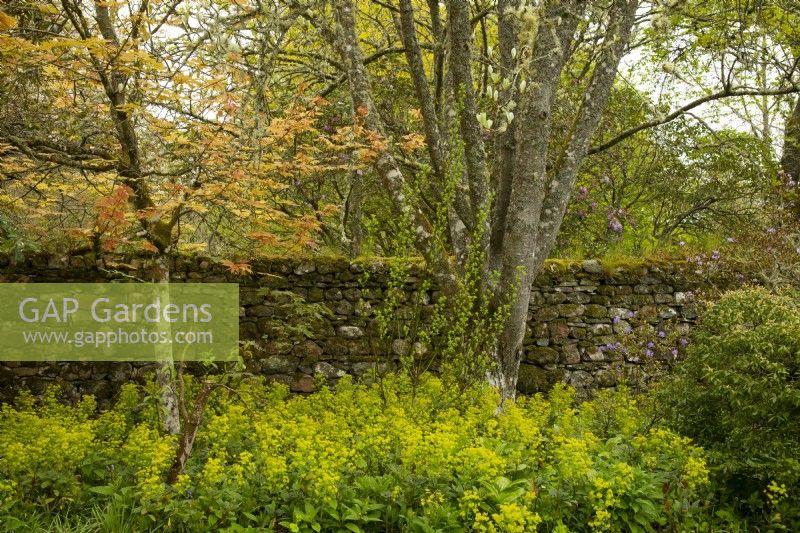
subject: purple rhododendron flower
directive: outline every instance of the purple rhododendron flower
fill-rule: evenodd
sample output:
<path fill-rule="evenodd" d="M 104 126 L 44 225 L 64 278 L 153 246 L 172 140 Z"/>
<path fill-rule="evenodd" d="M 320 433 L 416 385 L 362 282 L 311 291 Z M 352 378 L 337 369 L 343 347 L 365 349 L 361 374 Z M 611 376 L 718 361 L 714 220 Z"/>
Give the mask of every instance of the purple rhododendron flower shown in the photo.
<path fill-rule="evenodd" d="M 658 335 L 659 338 L 664 338 L 666 337 L 666 333 L 663 331 L 659 331 L 657 335 Z"/>

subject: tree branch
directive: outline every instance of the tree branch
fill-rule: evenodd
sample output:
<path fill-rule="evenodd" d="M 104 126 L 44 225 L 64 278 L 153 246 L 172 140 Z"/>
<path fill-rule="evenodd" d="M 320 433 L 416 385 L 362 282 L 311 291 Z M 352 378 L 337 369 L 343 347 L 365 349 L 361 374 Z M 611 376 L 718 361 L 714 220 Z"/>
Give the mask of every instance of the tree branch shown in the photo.
<path fill-rule="evenodd" d="M 712 101 L 731 97 L 754 96 L 776 96 L 794 94 L 800 92 L 800 87 L 793 85 L 779 89 L 765 90 L 752 89 L 741 87 L 724 89 L 715 93 L 704 96 L 688 103 L 671 113 L 660 118 L 649 121 L 624 131 L 608 141 L 590 149 L 587 155 L 592 155 L 606 150 L 641 131 L 671 122 L 695 108 Z"/>
<path fill-rule="evenodd" d="M 358 120 L 376 137 L 374 142 L 384 144 L 384 127 L 373 100 L 371 85 L 366 72 L 362 50 L 358 42 L 354 6 L 352 0 L 337 0 L 333 5 L 335 12 L 338 37 L 336 43 L 346 67 L 354 116 Z M 440 278 L 443 290 L 447 290 L 453 284 L 452 268 L 446 255 L 439 252 L 430 223 L 419 208 L 411 203 L 407 196 L 409 189 L 402 171 L 389 146 L 385 144 L 380 150 L 374 164 L 375 168 L 399 213 L 411 227 L 416 248 L 420 251 Z"/>

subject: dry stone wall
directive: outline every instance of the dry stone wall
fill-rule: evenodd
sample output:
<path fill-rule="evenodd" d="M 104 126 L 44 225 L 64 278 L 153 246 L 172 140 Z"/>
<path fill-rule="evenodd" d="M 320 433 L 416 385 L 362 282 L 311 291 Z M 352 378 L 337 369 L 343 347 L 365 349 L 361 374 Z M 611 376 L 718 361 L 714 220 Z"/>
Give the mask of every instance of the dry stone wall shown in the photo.
<path fill-rule="evenodd" d="M 391 368 L 410 339 L 377 339 L 375 311 L 382 305 L 391 271 L 384 260 L 353 262 L 338 258 L 262 260 L 251 264 L 252 273 L 238 275 L 211 259 L 180 257 L 171 264 L 172 281 L 191 283 L 230 282 L 240 284 L 240 340 L 247 341 L 248 370 L 287 383 L 295 392 L 313 391 L 316 373 L 334 381 L 346 374 L 361 375 L 376 367 Z M 591 389 L 615 386 L 622 375 L 637 376 L 642 362 L 625 356 L 618 350 L 602 350 L 629 326 L 629 317 L 656 325 L 668 320 L 689 329 L 697 314 L 694 295 L 709 282 L 678 265 L 648 264 L 612 267 L 592 260 L 580 262 L 549 262 L 533 286 L 528 331 L 524 341 L 525 356 L 520 371 L 519 390 L 524 393 L 544 391 L 560 380 L 572 384 L 584 395 Z M 90 393 L 102 400 L 111 398 L 122 382 L 145 379 L 153 365 L 133 363 L 36 363 L 0 362 L 0 401 L 10 401 L 22 386 L 38 394 L 51 383 L 60 383 L 67 398 Z M 30 255 L 17 257 L 0 255 L 0 282 L 132 282 L 153 279 L 147 259 L 107 255 L 99 260 L 89 256 L 65 257 Z M 409 296 L 414 296 L 425 273 L 414 265 L 404 283 Z M 423 309 L 402 308 L 397 316 L 429 316 L 433 307 L 429 302 Z M 432 303 L 438 294 L 430 289 L 423 299 Z M 297 304 L 301 301 L 326 307 L 310 308 Z"/>

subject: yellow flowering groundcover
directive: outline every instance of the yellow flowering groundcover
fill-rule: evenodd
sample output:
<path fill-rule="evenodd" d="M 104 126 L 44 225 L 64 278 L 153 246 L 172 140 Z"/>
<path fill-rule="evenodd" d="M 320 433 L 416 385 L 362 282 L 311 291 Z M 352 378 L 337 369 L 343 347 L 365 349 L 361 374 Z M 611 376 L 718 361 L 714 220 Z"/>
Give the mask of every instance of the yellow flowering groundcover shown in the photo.
<path fill-rule="evenodd" d="M 58 403 L 53 392 L 38 402 L 23 393 L 15 407 L 4 406 L 0 415 L 0 520 L 7 529 L 30 527 L 31 523 L 81 526 L 96 524 L 98 529 L 189 531 L 430 531 L 520 532 L 533 531 L 654 531 L 696 529 L 703 505 L 708 472 L 702 451 L 671 431 L 653 427 L 625 391 L 604 393 L 576 408 L 572 390 L 558 386 L 548 397 L 521 398 L 498 413 L 496 392 L 486 386 L 456 395 L 433 376 L 412 387 L 406 377 L 390 376 L 369 385 L 356 385 L 345 377 L 336 387 L 305 396 L 290 395 L 284 386 L 253 381 L 232 390 L 219 388 L 207 406 L 202 426 L 185 471 L 172 486 L 165 481 L 177 447 L 176 438 L 160 434 L 156 401 L 136 386 L 125 386 L 114 409 L 98 413 L 91 397 L 72 407 Z M 189 394 L 198 387 L 190 380 Z"/>

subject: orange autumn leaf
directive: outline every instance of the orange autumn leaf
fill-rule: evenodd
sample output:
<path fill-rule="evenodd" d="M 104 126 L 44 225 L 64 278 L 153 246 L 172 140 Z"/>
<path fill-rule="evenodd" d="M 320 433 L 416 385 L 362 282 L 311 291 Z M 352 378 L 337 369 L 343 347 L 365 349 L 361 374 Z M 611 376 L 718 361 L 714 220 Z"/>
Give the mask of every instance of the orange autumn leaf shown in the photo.
<path fill-rule="evenodd" d="M 235 275 L 244 275 L 252 273 L 252 268 L 250 264 L 246 262 L 236 262 L 225 260 L 221 262 L 228 270 L 230 272 Z"/>

